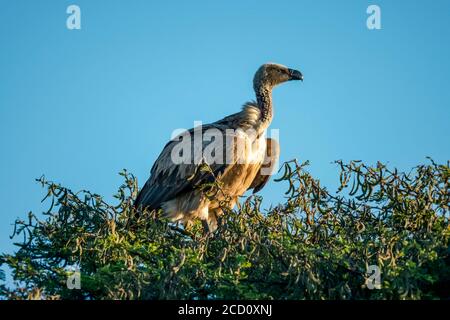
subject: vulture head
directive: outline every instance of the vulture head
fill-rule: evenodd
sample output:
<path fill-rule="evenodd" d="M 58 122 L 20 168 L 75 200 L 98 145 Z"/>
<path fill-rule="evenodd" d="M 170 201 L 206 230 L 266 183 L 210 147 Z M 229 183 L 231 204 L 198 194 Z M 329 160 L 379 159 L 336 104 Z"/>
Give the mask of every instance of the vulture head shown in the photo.
<path fill-rule="evenodd" d="M 270 89 L 277 85 L 287 81 L 294 80 L 303 80 L 303 76 L 301 72 L 297 70 L 291 69 L 285 66 L 278 64 L 272 63 L 268 63 L 261 66 L 255 74 L 253 82 L 255 90 L 257 90 L 262 87 L 268 88 Z"/>

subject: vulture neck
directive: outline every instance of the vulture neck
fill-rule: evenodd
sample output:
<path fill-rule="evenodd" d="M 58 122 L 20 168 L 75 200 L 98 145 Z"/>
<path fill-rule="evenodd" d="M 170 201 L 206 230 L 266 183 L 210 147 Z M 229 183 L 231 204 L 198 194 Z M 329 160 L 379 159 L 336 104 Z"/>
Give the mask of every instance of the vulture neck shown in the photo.
<path fill-rule="evenodd" d="M 256 88 L 255 93 L 256 91 L 257 104 L 261 112 L 260 122 L 260 126 L 261 126 L 263 130 L 267 128 L 272 120 L 273 115 L 272 94 L 272 88 L 267 86 L 261 85 L 260 87 Z"/>

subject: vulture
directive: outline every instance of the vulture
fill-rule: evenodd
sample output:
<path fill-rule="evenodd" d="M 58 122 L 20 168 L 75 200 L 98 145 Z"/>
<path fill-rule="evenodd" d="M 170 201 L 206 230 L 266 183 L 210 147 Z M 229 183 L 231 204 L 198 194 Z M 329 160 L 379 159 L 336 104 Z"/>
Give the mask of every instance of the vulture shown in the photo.
<path fill-rule="evenodd" d="M 134 204 L 138 210 L 151 209 L 162 209 L 163 216 L 174 222 L 181 222 L 185 227 L 189 227 L 194 219 L 201 219 L 206 234 L 216 231 L 219 217 L 223 214 L 223 204 L 225 200 L 228 207 L 232 208 L 247 190 L 253 189 L 253 194 L 263 188 L 270 178 L 271 172 L 279 156 L 279 145 L 274 139 L 266 138 L 265 133 L 272 120 L 273 115 L 272 90 L 276 85 L 292 80 L 304 80 L 301 72 L 279 64 L 267 63 L 258 68 L 253 80 L 253 86 L 257 100 L 245 103 L 241 111 L 210 124 L 197 126 L 180 134 L 167 143 L 151 169 L 149 178 L 138 194 Z M 220 186 L 220 192 L 216 192 L 213 197 L 207 195 L 202 187 L 214 181 Z M 204 169 L 207 164 L 208 170 Z"/>

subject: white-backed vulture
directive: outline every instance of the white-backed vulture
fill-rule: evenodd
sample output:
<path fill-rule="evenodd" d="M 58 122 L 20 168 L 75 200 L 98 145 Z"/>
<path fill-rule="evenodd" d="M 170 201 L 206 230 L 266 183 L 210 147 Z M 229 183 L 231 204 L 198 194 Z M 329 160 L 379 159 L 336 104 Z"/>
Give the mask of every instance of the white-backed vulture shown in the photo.
<path fill-rule="evenodd" d="M 188 226 L 194 218 L 200 218 L 208 232 L 213 232 L 217 227 L 217 219 L 222 213 L 220 202 L 227 198 L 229 207 L 233 207 L 238 200 L 249 188 L 257 192 L 267 183 L 273 167 L 279 156 L 279 147 L 277 141 L 265 138 L 265 132 L 273 118 L 272 90 L 276 85 L 291 80 L 303 80 L 303 76 L 300 72 L 278 64 L 270 63 L 261 66 L 254 76 L 253 85 L 256 95 L 256 101 L 246 103 L 241 111 L 226 117 L 216 122 L 191 129 L 185 132 L 168 142 L 151 169 L 151 175 L 138 195 L 135 204 L 135 208 L 162 209 L 164 216 L 175 222 L 179 221 Z M 212 180 L 216 179 L 221 187 L 213 199 L 205 195 L 200 186 Z M 212 172 L 198 170 L 206 163 Z"/>

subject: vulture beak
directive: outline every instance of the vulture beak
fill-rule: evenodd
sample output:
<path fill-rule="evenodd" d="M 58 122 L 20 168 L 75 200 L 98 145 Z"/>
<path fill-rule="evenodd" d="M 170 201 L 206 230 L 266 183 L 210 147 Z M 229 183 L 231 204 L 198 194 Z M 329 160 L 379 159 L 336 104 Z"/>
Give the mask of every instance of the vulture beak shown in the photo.
<path fill-rule="evenodd" d="M 293 69 L 288 69 L 289 75 L 290 76 L 289 80 L 299 80 L 303 81 L 303 76 L 301 72 L 297 70 Z"/>

